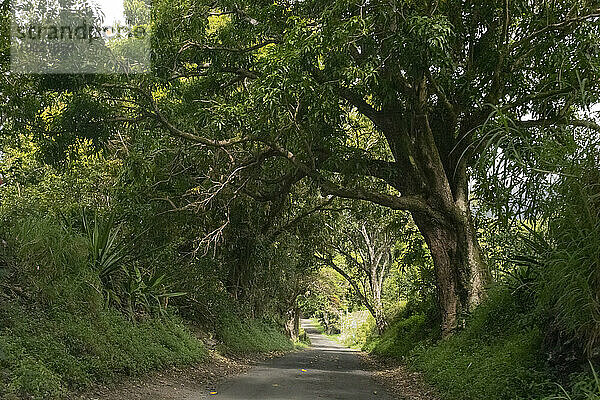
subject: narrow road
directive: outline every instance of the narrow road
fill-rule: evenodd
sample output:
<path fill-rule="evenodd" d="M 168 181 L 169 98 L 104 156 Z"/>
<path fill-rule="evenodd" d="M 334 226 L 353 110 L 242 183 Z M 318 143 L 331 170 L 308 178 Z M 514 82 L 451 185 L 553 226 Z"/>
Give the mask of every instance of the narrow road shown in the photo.
<path fill-rule="evenodd" d="M 312 344 L 307 350 L 291 353 L 283 357 L 266 361 L 253 368 L 245 374 L 229 379 L 218 386 L 213 394 L 207 394 L 205 398 L 228 400 L 248 400 L 252 399 L 271 400 L 304 400 L 327 399 L 362 400 L 370 399 L 389 400 L 393 398 L 382 387 L 372 380 L 369 372 L 365 370 L 356 351 L 344 347 L 330 340 L 318 332 L 309 320 L 302 320 L 302 326 L 310 338 Z"/>

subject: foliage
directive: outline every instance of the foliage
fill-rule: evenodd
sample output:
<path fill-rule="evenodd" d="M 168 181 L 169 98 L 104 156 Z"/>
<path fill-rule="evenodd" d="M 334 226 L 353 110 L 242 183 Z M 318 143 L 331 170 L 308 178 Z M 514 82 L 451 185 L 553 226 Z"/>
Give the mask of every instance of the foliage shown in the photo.
<path fill-rule="evenodd" d="M 592 363 L 590 361 L 590 370 L 591 371 L 577 374 L 572 378 L 570 393 L 566 390 L 561 385 L 557 385 L 560 390 L 560 393 L 544 398 L 544 400 L 579 400 L 577 399 L 586 400 L 596 400 L 600 398 L 600 379 Z"/>
<path fill-rule="evenodd" d="M 433 383 L 450 399 L 482 399 L 533 398 L 547 392 L 548 388 L 540 384 L 548 381 L 552 375 L 546 369 L 541 345 L 543 334 L 535 318 L 522 308 L 508 290 L 500 287 L 490 293 L 489 299 L 476 310 L 467 322 L 466 328 L 454 337 L 430 347 L 416 349 L 413 356 L 414 365 L 423 370 L 427 379 Z"/>
<path fill-rule="evenodd" d="M 506 288 L 496 288 L 466 322 L 466 327 L 449 339 L 438 341 L 440 333 L 438 325 L 422 314 L 403 315 L 380 336 L 371 336 L 363 348 L 377 355 L 405 360 L 411 367 L 423 371 L 427 381 L 433 384 L 448 399 L 487 399 L 534 398 L 550 392 L 552 375 L 547 369 L 544 362 L 545 358 L 541 345 L 543 336 L 536 319 L 520 306 Z"/>
<path fill-rule="evenodd" d="M 600 217 L 598 203 L 600 192 L 600 180 L 598 180 L 597 170 L 587 172 L 587 182 L 582 182 L 567 178 L 562 187 L 562 202 L 549 226 L 549 238 L 553 245 L 543 255 L 543 266 L 540 270 L 539 296 L 540 306 L 547 310 L 551 316 L 553 325 L 567 336 L 573 337 L 575 342 L 579 342 L 588 356 L 595 354 L 600 346 L 600 261 L 598 250 L 600 243 Z"/>
<path fill-rule="evenodd" d="M 372 315 L 367 311 L 354 311 L 354 312 L 343 314 L 340 319 L 340 333 L 338 340 L 346 346 L 351 347 L 361 348 L 367 339 L 367 337 L 373 333 L 375 329 L 375 321 Z"/>
<path fill-rule="evenodd" d="M 450 398 L 509 398 L 547 395 L 553 388 L 533 385 L 556 379 L 572 398 L 585 397 L 597 381 L 593 372 L 565 378 L 580 369 L 584 357 L 597 357 L 600 327 L 598 127 L 597 103 L 600 99 L 598 3 L 594 1 L 360 1 L 350 0 L 278 2 L 269 1 L 157 0 L 152 10 L 154 74 L 129 76 L 17 75 L 8 73 L 8 8 L 1 10 L 0 116 L 0 272 L 1 326 L 0 377 L 10 393 L 53 398 L 76 386 L 119 375 L 197 360 L 202 350 L 171 311 L 213 329 L 227 352 L 287 350 L 291 345 L 278 328 L 299 304 L 306 313 L 320 318 L 329 333 L 340 329 L 348 345 L 363 345 L 374 353 L 401 358 L 419 368 Z M 389 263 L 374 290 L 380 320 L 394 321 L 389 329 L 376 336 L 355 293 L 368 290 L 370 276 L 356 267 L 366 258 L 339 236 L 360 226 L 366 230 L 386 229 Z M 470 302 L 449 311 L 441 301 L 449 296 L 462 303 L 473 282 L 467 240 L 480 241 L 498 286 L 450 340 L 438 342 L 441 319 L 470 310 Z M 334 267 L 343 266 L 355 285 L 354 294 L 332 269 L 315 267 L 315 253 L 327 240 L 348 254 L 331 254 Z M 148 19 L 146 0 L 125 1 L 126 17 L 139 25 Z M 400 210 L 411 211 L 413 220 L 393 224 Z M 471 231 L 469 199 L 476 213 L 476 231 Z M 124 351 L 125 360 L 109 359 L 110 350 Z M 435 279 L 448 264 L 449 283 Z M 114 47 L 117 53 L 129 51 L 126 41 Z"/>
<path fill-rule="evenodd" d="M 92 310 L 102 303 L 102 298 L 94 288 L 99 283 L 98 276 L 91 271 L 87 262 L 87 244 L 84 238 L 69 231 L 53 217 L 35 217 L 31 216 L 13 220 L 8 224 L 3 226 L 2 236 L 7 238 L 4 253 L 7 262 L 5 275 L 3 281 L 19 288 L 17 293 L 42 306 L 54 306 L 58 305 L 75 310 Z"/>
<path fill-rule="evenodd" d="M 401 359 L 409 355 L 412 350 L 421 343 L 431 341 L 431 332 L 428 332 L 425 322 L 425 316 L 421 314 L 416 314 L 405 319 L 401 319 L 391 324 L 389 328 L 379 337 L 372 336 L 367 338 L 363 348 L 368 351 L 380 356 L 391 357 Z"/>
<path fill-rule="evenodd" d="M 540 382 L 548 381 L 551 376 L 538 372 L 543 370 L 543 360 L 539 353 L 541 334 L 539 330 L 531 329 L 521 332 L 514 332 L 492 341 L 481 341 L 477 338 L 459 335 L 434 347 L 419 352 L 414 365 L 423 370 L 428 381 L 434 384 L 449 399 L 494 399 L 519 398 L 534 398 L 549 391 L 539 388 Z"/>
<path fill-rule="evenodd" d="M 87 386 L 174 365 L 190 364 L 206 359 L 203 344 L 192 336 L 179 318 L 172 315 L 178 311 L 200 323 L 240 309 L 224 287 L 222 270 L 216 269 L 219 261 L 190 251 L 198 237 L 198 218 L 191 212 L 175 216 L 161 214 L 167 207 L 149 199 L 156 196 L 168 196 L 188 189 L 189 178 L 169 179 L 170 170 L 152 169 L 158 164 L 164 166 L 177 160 L 177 154 L 168 152 L 162 160 L 139 153 L 133 146 L 124 160 L 109 151 L 98 151 L 84 145 L 69 156 L 72 162 L 47 165 L 32 138 L 23 138 L 21 143 L 3 148 L 2 171 L 5 184 L 0 187 L 0 297 L 2 304 L 0 318 L 0 397 L 11 396 L 54 399 Z M 275 324 L 253 320 L 245 324 L 242 315 L 232 315 L 230 324 L 223 323 L 217 335 L 224 338 L 223 350 L 234 352 L 285 350 L 293 346 Z M 272 312 L 283 303 L 277 295 L 274 300 L 265 301 L 265 312 Z M 290 293 L 282 278 L 282 285 L 271 285 L 274 293 Z M 168 181 L 152 192 L 146 188 L 162 178 Z M 284 242 L 279 248 L 280 254 L 288 254 L 293 247 Z M 287 272 L 274 262 L 272 271 Z M 219 328 L 206 323 L 208 333 Z M 150 137 L 142 146 L 156 145 Z M 32 152 L 23 151 L 30 145 Z M 185 290 L 190 296 L 180 296 Z M 282 265 L 291 259 L 283 258 Z"/>
<path fill-rule="evenodd" d="M 340 316 L 348 306 L 348 284 L 343 277 L 333 270 L 329 268 L 321 268 L 309 276 L 309 283 L 307 289 L 299 298 L 299 304 L 304 316 L 317 318 L 318 326 L 323 328 L 325 333 L 330 334 L 338 334 L 340 331 Z"/>

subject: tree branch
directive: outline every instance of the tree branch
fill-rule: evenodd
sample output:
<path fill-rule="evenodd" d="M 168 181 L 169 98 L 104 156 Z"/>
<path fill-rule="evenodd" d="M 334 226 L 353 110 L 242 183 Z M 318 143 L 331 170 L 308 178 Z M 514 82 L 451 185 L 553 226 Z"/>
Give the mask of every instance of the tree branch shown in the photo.
<path fill-rule="evenodd" d="M 211 147 L 227 147 L 252 141 L 250 138 L 242 137 L 237 137 L 221 140 L 216 140 L 208 138 L 184 131 L 171 124 L 169 120 L 164 116 L 153 97 L 151 93 L 146 92 L 143 88 L 128 85 L 110 84 L 104 84 L 103 87 L 130 90 L 135 92 L 142 96 L 149 104 L 151 108 L 150 115 L 154 117 L 167 131 L 176 136 Z"/>
<path fill-rule="evenodd" d="M 511 50 L 519 47 L 526 44 L 528 45 L 534 40 L 538 37 L 543 35 L 551 31 L 556 30 L 567 28 L 573 24 L 584 21 L 589 19 L 596 18 L 600 17 L 600 13 L 598 9 L 594 12 L 586 15 L 565 20 L 558 23 L 548 25 L 543 28 L 536 31 L 526 36 L 515 42 L 510 46 Z"/>
<path fill-rule="evenodd" d="M 296 225 L 303 219 L 317 212 L 322 210 L 333 201 L 333 197 L 323 202 L 317 206 L 309 210 L 302 213 L 296 217 L 291 221 L 285 225 L 280 227 L 276 230 L 270 235 L 273 238 L 277 237 L 278 235 Z"/>
<path fill-rule="evenodd" d="M 333 269 L 337 272 L 353 287 L 357 294 L 361 299 L 363 303 L 372 315 L 374 317 L 376 316 L 375 309 L 365 296 L 361 291 L 359 286 L 346 272 L 335 264 L 331 258 L 322 257 L 322 256 L 315 255 L 315 258 Z"/>
<path fill-rule="evenodd" d="M 360 188 L 344 188 L 330 181 L 324 177 L 317 171 L 311 168 L 297 159 L 295 155 L 288 150 L 275 143 L 269 142 L 262 139 L 263 142 L 277 152 L 300 170 L 304 171 L 321 189 L 324 193 L 348 199 L 365 200 L 397 210 L 404 210 L 416 212 L 425 213 L 442 223 L 446 221 L 442 215 L 428 206 L 425 200 L 420 196 L 414 195 L 398 196 L 365 190 Z"/>

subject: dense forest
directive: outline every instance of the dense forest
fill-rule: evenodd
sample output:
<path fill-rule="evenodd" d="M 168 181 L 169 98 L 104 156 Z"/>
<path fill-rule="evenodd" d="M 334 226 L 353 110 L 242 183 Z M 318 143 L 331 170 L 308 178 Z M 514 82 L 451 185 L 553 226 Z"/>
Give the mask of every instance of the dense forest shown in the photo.
<path fill-rule="evenodd" d="M 150 70 L 139 74 L 131 64 L 121 73 L 15 73 L 11 69 L 11 2 L 1 3 L 0 84 L 0 399 L 58 399 L 131 377 L 188 365 L 210 364 L 215 352 L 229 356 L 301 349 L 309 345 L 299 318 L 311 318 L 334 340 L 418 372 L 442 399 L 600 399 L 600 3 L 592 0 L 216 0 L 124 0 L 126 21 L 150 33 Z M 128 37 L 105 44 L 115 57 L 129 54 Z M 89 7 L 88 1 L 59 1 L 65 7 Z"/>

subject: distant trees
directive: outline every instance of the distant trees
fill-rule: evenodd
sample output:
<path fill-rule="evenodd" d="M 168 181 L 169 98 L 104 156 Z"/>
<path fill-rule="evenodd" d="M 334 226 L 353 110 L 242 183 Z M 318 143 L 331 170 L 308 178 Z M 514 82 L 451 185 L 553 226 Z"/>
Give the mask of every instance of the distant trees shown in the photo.
<path fill-rule="evenodd" d="M 319 263 L 336 271 L 347 280 L 355 294 L 367 310 L 372 314 L 379 332 L 383 332 L 388 324 L 384 310 L 382 295 L 385 280 L 396 261 L 395 252 L 395 247 L 402 215 L 394 213 L 390 216 L 380 215 L 381 209 L 371 207 L 361 210 L 345 211 L 333 218 L 333 222 L 329 223 L 324 240 L 320 247 L 321 251 L 316 256 Z"/>

